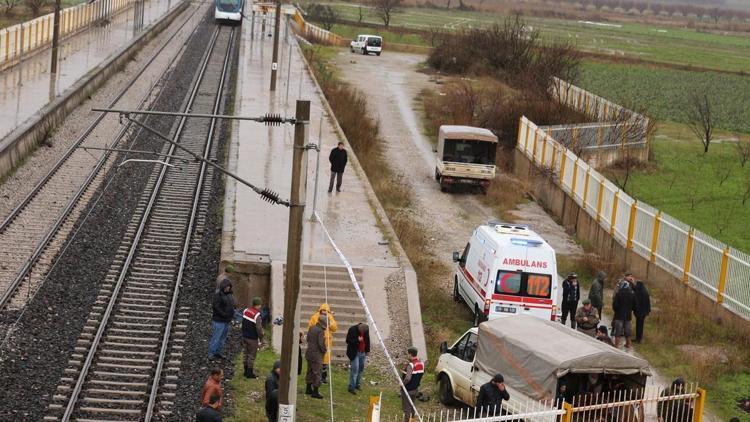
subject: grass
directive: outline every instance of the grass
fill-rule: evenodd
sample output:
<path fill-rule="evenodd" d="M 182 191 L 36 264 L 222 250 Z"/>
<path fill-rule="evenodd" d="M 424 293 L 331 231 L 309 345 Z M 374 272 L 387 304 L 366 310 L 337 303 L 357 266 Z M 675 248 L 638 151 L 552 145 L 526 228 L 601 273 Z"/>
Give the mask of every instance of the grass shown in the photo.
<path fill-rule="evenodd" d="M 706 233 L 742 251 L 750 252 L 750 239 L 748 235 L 746 222 L 750 219 L 750 199 L 743 206 L 742 197 L 750 184 L 750 163 L 741 168 L 735 145 L 729 141 L 711 145 L 708 153 L 704 154 L 700 142 L 676 140 L 665 133 L 680 135 L 679 126 L 668 125 L 664 131 L 658 131 L 656 140 L 652 144 L 653 162 L 651 166 L 635 170 L 626 186 L 626 191 L 637 198 Z M 619 173 L 615 171 L 605 171 L 608 177 L 612 178 Z"/>
<path fill-rule="evenodd" d="M 664 68 L 588 61 L 584 63 L 578 85 L 597 94 L 620 104 L 636 104 L 646 107 L 649 115 L 659 120 L 672 121 L 684 121 L 684 113 L 688 107 L 691 93 L 706 92 L 710 94 L 719 118 L 719 127 L 728 131 L 750 132 L 750 110 L 747 106 L 748 101 L 747 92 L 750 92 L 750 77 L 709 71 L 702 72 Z"/>
<path fill-rule="evenodd" d="M 657 26 L 625 22 L 618 27 L 601 27 L 570 20 L 554 19 L 527 18 L 530 25 L 541 30 L 542 37 L 548 41 L 559 40 L 572 41 L 583 51 L 616 57 L 651 61 L 661 63 L 692 66 L 738 72 L 750 72 L 750 37 L 702 32 L 685 28 L 664 28 Z M 426 31 L 433 27 L 448 29 L 488 26 L 504 21 L 505 16 L 495 13 L 408 7 L 404 7 L 392 17 L 391 26 Z M 359 17 L 358 8 L 348 3 L 332 3 L 342 19 L 356 22 Z M 372 9 L 364 8 L 364 23 L 382 24 Z"/>
<path fill-rule="evenodd" d="M 334 420 L 347 421 L 365 421 L 368 411 L 369 397 L 383 394 L 382 415 L 401 415 L 401 404 L 397 391 L 398 387 L 392 373 L 366 366 L 363 378 L 362 389 L 356 396 L 347 392 L 349 369 L 336 365 L 332 365 L 331 382 L 334 400 Z M 242 376 L 243 368 L 243 356 L 239 354 L 234 363 L 236 376 L 228 382 L 232 398 L 232 414 L 223 419 L 228 422 L 253 421 L 265 419 L 265 394 L 264 386 L 265 380 L 278 356 L 270 347 L 258 352 L 255 373 L 260 374 L 258 379 L 247 379 Z M 305 384 L 305 374 L 304 369 L 297 382 L 297 419 L 308 422 L 324 422 L 330 420 L 330 393 L 328 385 L 322 385 L 320 390 L 325 399 L 314 399 L 304 394 Z M 432 374 L 426 376 L 422 383 L 428 389 L 422 389 L 431 395 Z M 427 403 L 418 403 L 418 409 L 423 410 L 435 408 L 434 401 Z"/>
<path fill-rule="evenodd" d="M 332 27 L 333 32 L 349 40 L 355 39 L 360 34 L 365 34 L 378 35 L 384 38 L 385 42 L 384 48 L 388 50 L 388 43 L 407 44 L 421 46 L 427 46 L 426 42 L 420 35 L 406 31 L 377 29 L 371 27 L 337 24 Z"/>

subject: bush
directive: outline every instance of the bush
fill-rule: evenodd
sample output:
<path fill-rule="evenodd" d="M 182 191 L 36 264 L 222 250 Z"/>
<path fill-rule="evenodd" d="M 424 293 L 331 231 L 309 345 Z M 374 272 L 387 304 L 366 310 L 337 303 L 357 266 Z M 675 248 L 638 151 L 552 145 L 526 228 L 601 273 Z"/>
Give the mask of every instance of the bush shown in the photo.
<path fill-rule="evenodd" d="M 492 76 L 538 95 L 546 96 L 554 75 L 570 81 L 575 80 L 582 55 L 570 43 L 557 43 L 545 46 L 541 43 L 538 30 L 528 25 L 517 15 L 513 18 L 507 18 L 503 24 L 485 28 L 475 28 L 465 29 L 455 32 L 443 32 L 433 35 L 435 47 L 428 58 L 428 64 L 435 69 L 454 74 L 468 74 Z"/>

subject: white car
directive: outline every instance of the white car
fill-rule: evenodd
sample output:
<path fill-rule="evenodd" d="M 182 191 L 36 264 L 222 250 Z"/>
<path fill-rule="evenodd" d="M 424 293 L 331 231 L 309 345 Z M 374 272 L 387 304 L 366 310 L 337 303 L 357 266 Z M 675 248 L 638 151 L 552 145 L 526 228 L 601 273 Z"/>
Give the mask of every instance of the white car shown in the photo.
<path fill-rule="evenodd" d="M 374 35 L 368 35 L 358 35 L 350 44 L 350 49 L 352 53 L 360 53 L 364 55 L 368 55 L 371 53 L 375 53 L 379 57 L 382 51 L 382 37 Z"/>

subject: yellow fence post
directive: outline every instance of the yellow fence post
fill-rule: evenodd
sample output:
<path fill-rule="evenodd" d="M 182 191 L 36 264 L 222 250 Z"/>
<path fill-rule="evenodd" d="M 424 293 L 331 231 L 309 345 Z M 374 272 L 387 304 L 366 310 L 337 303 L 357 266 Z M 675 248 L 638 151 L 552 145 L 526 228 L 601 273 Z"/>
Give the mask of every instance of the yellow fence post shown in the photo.
<path fill-rule="evenodd" d="M 583 200 L 582 202 L 584 211 L 585 210 L 587 209 L 587 196 L 589 187 L 590 171 L 591 170 L 590 165 L 587 169 L 584 184 Z"/>
<path fill-rule="evenodd" d="M 598 224 L 601 220 L 601 211 L 603 200 L 604 180 L 602 177 L 599 181 L 599 186 L 597 202 L 597 210 L 596 220 Z"/>
<path fill-rule="evenodd" d="M 579 111 L 583 108 L 582 105 L 582 98 L 583 92 L 579 88 L 577 101 L 576 103 L 576 107 Z"/>
<path fill-rule="evenodd" d="M 561 422 L 572 422 L 573 412 L 573 406 L 570 404 L 564 401 L 563 406 L 564 411 L 565 409 L 565 414 L 562 415 Z"/>
<path fill-rule="evenodd" d="M 533 141 L 532 158 L 532 162 L 536 162 L 537 145 L 539 128 L 538 127 L 535 129 Z"/>
<path fill-rule="evenodd" d="M 617 210 L 619 202 L 619 195 L 620 191 L 619 190 L 615 192 L 610 223 L 611 224 L 610 231 L 610 236 L 614 236 L 615 232 L 617 215 Z"/>
<path fill-rule="evenodd" d="M 557 147 L 555 143 L 552 143 L 552 150 L 553 148 L 552 154 L 550 167 L 553 172 L 554 172 L 555 168 L 557 151 Z"/>
<path fill-rule="evenodd" d="M 567 150 L 566 149 L 562 149 L 561 163 L 560 178 L 560 183 L 564 191 L 564 177 L 565 173 L 566 155 Z"/>
<path fill-rule="evenodd" d="M 545 160 L 547 141 L 548 137 L 545 133 L 545 135 L 543 139 L 541 155 L 540 160 L 540 164 L 543 165 L 545 164 Z"/>
<path fill-rule="evenodd" d="M 686 285 L 689 281 L 689 276 L 691 269 L 692 257 L 694 237 L 694 229 L 690 227 L 688 234 L 684 263 L 683 281 Z"/>
<path fill-rule="evenodd" d="M 572 148 L 575 150 L 577 144 L 578 134 L 578 128 L 576 127 L 574 127 L 572 133 Z"/>
<path fill-rule="evenodd" d="M 571 189 L 571 195 L 575 198 L 576 187 L 577 183 L 577 178 L 578 166 L 579 158 L 577 157 L 574 163 L 573 170 L 572 180 Z"/>
<path fill-rule="evenodd" d="M 728 245 L 723 251 L 719 281 L 717 296 L 717 305 L 723 303 L 726 284 L 727 272 L 728 268 L 729 250 Z"/>
<path fill-rule="evenodd" d="M 25 42 L 25 28 L 23 24 L 20 25 L 21 30 L 20 41 L 20 52 L 22 55 L 25 48 L 24 46 Z"/>
<path fill-rule="evenodd" d="M 634 200 L 630 208 L 629 223 L 628 227 L 627 242 L 627 248 L 632 250 L 633 246 L 633 240 L 635 224 L 637 212 L 637 200 Z"/>
<path fill-rule="evenodd" d="M 527 122 L 527 124 L 525 126 L 525 132 L 524 147 L 524 151 L 528 156 L 528 143 L 530 127 Z"/>
<path fill-rule="evenodd" d="M 654 221 L 654 225 L 652 239 L 650 259 L 650 263 L 655 263 L 656 257 L 656 253 L 658 245 L 658 239 L 660 227 L 661 219 L 661 211 L 658 211 L 655 217 Z"/>
<path fill-rule="evenodd" d="M 694 417 L 693 422 L 702 422 L 705 408 L 705 404 L 707 393 L 703 388 L 697 388 L 697 391 L 698 397 L 695 404 L 694 411 Z"/>

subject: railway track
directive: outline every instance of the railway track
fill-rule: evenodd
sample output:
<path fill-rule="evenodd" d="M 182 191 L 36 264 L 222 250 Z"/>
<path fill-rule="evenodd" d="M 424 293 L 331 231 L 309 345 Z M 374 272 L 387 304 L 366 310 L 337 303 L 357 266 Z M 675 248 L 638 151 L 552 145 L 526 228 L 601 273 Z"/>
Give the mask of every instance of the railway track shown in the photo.
<path fill-rule="evenodd" d="M 164 160 L 167 165 L 156 166 L 106 279 L 52 402 L 45 420 L 80 421 L 120 420 L 147 421 L 158 415 L 169 415 L 176 385 L 189 309 L 178 309 L 179 294 L 187 260 L 195 244 L 194 231 L 204 218 L 208 208 L 206 180 L 212 173 L 205 163 L 195 161 L 185 152 L 170 144 Z M 234 28 L 216 27 L 184 109 L 196 113 L 216 113 L 220 111 L 235 34 Z M 212 158 L 216 120 L 181 117 L 172 139 L 186 149 L 207 159 Z"/>
<path fill-rule="evenodd" d="M 132 130 L 130 125 L 121 125 L 112 137 L 113 125 L 117 118 L 100 112 L 50 170 L 27 195 L 0 223 L 0 310 L 18 310 L 23 308 L 30 297 L 43 281 L 57 253 L 72 229 L 77 217 L 94 194 L 106 171 L 114 162 L 114 155 L 101 149 L 116 147 Z M 130 105 L 142 110 L 147 105 L 157 85 L 167 75 L 168 70 L 164 71 L 154 84 L 145 87 L 146 94 L 139 99 L 126 94 L 134 92 L 134 85 L 143 84 L 139 79 L 167 47 L 172 46 L 178 55 L 187 42 L 180 48 L 174 45 L 178 35 L 187 32 L 186 26 L 201 8 L 194 8 L 176 30 L 154 53 L 110 103 L 109 107 Z M 94 149 L 84 150 L 80 147 L 89 147 Z"/>

